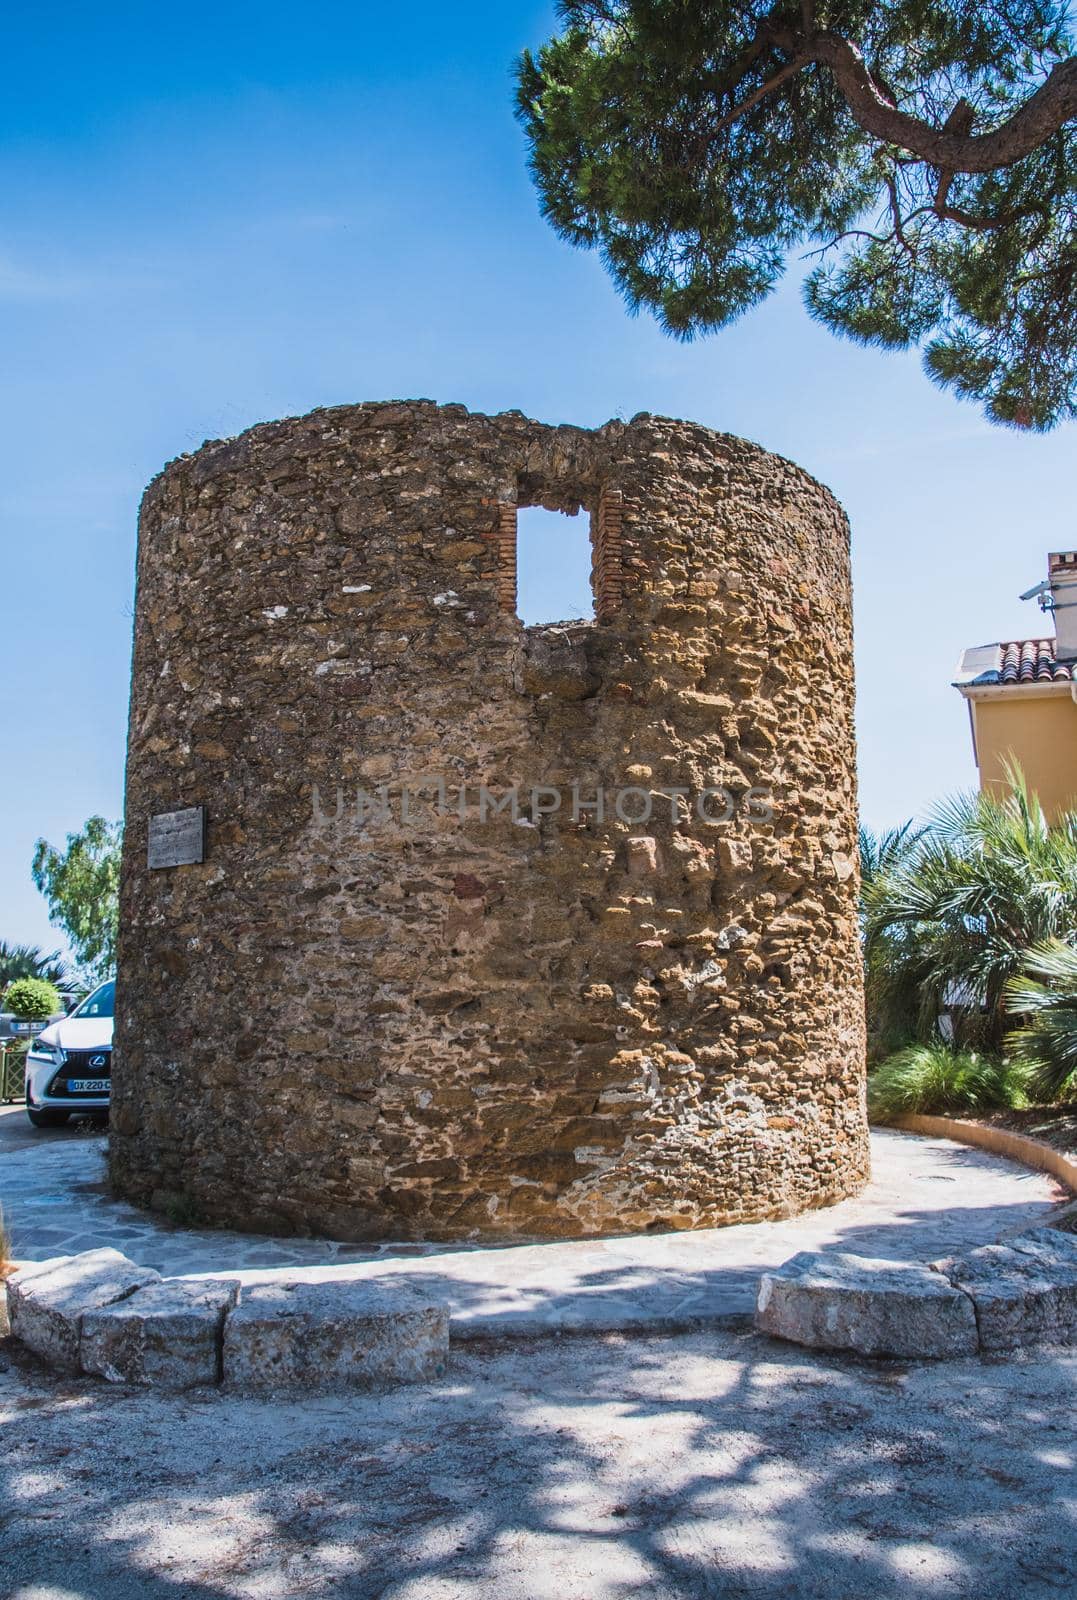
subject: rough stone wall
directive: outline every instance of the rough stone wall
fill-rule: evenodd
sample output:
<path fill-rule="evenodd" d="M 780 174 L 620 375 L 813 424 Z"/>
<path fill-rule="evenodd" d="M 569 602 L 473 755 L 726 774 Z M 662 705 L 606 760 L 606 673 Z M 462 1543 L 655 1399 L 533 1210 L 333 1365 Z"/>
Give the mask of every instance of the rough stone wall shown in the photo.
<path fill-rule="evenodd" d="M 413 402 L 344 406 L 261 427 L 173 462 L 147 490 L 141 517 L 110 1162 L 114 1186 L 129 1197 L 241 1226 L 320 1231 L 340 1237 L 562 1236 L 712 1224 L 786 1214 L 852 1193 L 866 1178 L 862 997 L 856 918 L 853 698 L 847 524 L 831 495 L 796 467 L 744 441 L 647 414 L 590 431 Z M 599 621 L 524 629 L 512 611 L 513 504 L 592 512 Z M 199 803 L 209 808 L 205 864 L 146 870 L 149 815 Z M 467 789 L 466 810 L 400 809 L 401 785 L 435 773 Z M 632 786 L 625 812 L 659 793 L 646 823 L 570 808 L 574 781 L 583 800 Z M 520 784 L 523 813 L 478 814 L 478 784 L 499 795 Z M 735 795 L 735 817 L 700 816 L 699 792 L 718 786 Z M 357 786 L 388 791 L 386 815 L 354 819 Z M 530 786 L 557 788 L 566 802 L 557 815 L 531 814 Z M 773 821 L 747 814 L 750 788 L 770 791 Z"/>

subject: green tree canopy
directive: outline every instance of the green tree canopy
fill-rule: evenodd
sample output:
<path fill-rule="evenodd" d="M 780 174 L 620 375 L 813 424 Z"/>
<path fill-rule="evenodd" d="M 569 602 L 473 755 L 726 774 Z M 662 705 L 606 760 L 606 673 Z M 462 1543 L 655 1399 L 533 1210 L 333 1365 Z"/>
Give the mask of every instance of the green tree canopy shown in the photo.
<path fill-rule="evenodd" d="M 68 835 L 66 848 L 61 852 L 42 838 L 37 841 L 32 864 L 33 880 L 48 902 L 51 921 L 64 930 L 76 959 L 90 984 L 105 980 L 114 971 L 118 922 L 118 896 L 123 824 L 95 816 L 88 819 L 81 833 Z"/>
<path fill-rule="evenodd" d="M 33 977 L 23 977 L 15 980 L 7 986 L 3 996 L 3 1007 L 18 1018 L 25 1021 L 44 1021 L 62 1009 L 60 993 L 53 983 Z"/>
<path fill-rule="evenodd" d="M 651 308 L 670 332 L 685 337 L 729 323 L 772 291 L 791 251 L 806 245 L 819 253 L 804 287 L 808 310 L 832 329 L 863 342 L 896 348 L 922 344 L 930 377 L 958 394 L 979 400 L 994 421 L 1042 430 L 1077 414 L 1077 74 L 1066 0 L 882 0 L 878 3 L 799 0 L 569 0 L 559 6 L 564 31 L 519 64 L 517 103 L 545 216 L 573 244 L 598 248 L 631 308 Z"/>

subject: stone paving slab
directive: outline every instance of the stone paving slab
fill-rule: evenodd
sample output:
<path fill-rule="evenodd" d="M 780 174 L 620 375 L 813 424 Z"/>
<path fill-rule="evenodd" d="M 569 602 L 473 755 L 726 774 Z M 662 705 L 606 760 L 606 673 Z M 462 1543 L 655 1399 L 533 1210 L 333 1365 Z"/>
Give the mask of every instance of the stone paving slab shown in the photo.
<path fill-rule="evenodd" d="M 1040 1228 L 1028 1235 L 1012 1237 L 1003 1244 L 984 1246 L 965 1255 L 935 1263 L 936 1270 L 974 1299 L 981 1348 L 986 1351 L 1008 1351 L 1039 1344 L 1068 1344 L 1077 1342 L 1077 1237 Z"/>
<path fill-rule="evenodd" d="M 253 1393 L 301 1392 L 311 1394 L 433 1379 L 443 1372 L 450 1342 L 447 1308 L 433 1304 L 406 1282 L 378 1279 L 343 1282 L 294 1281 L 246 1286 L 224 1323 L 223 1378 L 228 1390 Z"/>
<path fill-rule="evenodd" d="M 1044 1267 L 1067 1274 L 1077 1273 L 1077 1236 L 1071 1228 L 1058 1228 L 1060 1219 L 1068 1218 L 1070 1207 L 1063 1207 L 1061 1211 L 1054 1214 L 1051 1226 L 1035 1227 L 1025 1230 L 1018 1236 L 1006 1241 L 1022 1253 L 1036 1258 Z"/>
<path fill-rule="evenodd" d="M 218 1275 L 246 1283 L 351 1278 L 401 1273 L 429 1298 L 450 1305 L 453 1339 L 581 1331 L 681 1331 L 751 1318 L 760 1277 L 800 1251 L 840 1250 L 893 1260 L 929 1261 L 970 1251 L 1012 1230 L 1034 1226 L 1067 1197 L 1052 1178 L 997 1157 L 944 1140 L 878 1129 L 872 1134 L 873 1178 L 861 1196 L 786 1220 L 683 1233 L 494 1248 L 393 1244 L 374 1248 L 316 1239 L 274 1239 L 236 1232 L 181 1229 L 107 1196 L 103 1138 L 65 1139 L 17 1149 L 0 1163 L 0 1201 L 20 1261 L 109 1245 L 169 1276 Z"/>
<path fill-rule="evenodd" d="M 850 1253 L 801 1253 L 761 1279 L 754 1320 L 757 1330 L 815 1349 L 850 1350 L 866 1356 L 939 1359 L 1077 1343 L 1077 1238 L 1050 1226 L 1011 1236 L 1009 1242 L 982 1246 L 963 1255 L 924 1264 L 869 1258 Z"/>

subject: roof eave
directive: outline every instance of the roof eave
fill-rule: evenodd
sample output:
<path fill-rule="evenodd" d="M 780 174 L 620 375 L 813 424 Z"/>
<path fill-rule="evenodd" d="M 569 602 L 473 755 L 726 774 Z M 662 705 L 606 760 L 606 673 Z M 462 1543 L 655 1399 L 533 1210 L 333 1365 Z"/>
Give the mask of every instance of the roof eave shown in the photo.
<path fill-rule="evenodd" d="M 955 682 L 953 686 L 968 700 L 1029 699 L 1064 695 L 1077 701 L 1077 684 L 1069 680 L 985 684 Z"/>

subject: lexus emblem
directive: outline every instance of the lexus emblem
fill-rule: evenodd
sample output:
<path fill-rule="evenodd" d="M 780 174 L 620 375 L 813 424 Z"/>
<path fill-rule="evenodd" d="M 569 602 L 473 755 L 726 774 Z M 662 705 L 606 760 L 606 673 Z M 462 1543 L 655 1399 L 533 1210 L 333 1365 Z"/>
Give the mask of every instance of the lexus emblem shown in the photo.
<path fill-rule="evenodd" d="M 104 1068 L 107 1064 L 107 1056 L 104 1054 L 96 1054 L 90 1057 L 89 1065 L 94 1068 Z"/>

